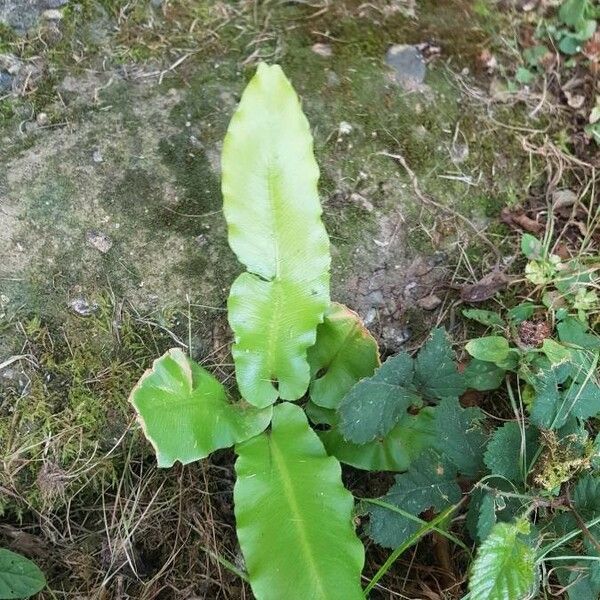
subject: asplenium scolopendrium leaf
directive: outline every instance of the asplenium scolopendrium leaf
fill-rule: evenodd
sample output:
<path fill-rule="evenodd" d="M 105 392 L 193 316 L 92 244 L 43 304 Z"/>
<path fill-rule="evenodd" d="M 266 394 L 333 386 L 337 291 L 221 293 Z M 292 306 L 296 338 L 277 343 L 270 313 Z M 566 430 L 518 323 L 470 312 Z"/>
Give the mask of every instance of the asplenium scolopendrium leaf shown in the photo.
<path fill-rule="evenodd" d="M 41 591 L 46 584 L 44 575 L 37 565 L 28 559 L 7 549 L 0 549 L 0 598 L 5 600 L 28 598 Z"/>
<path fill-rule="evenodd" d="M 535 549 L 522 538 L 528 531 L 528 523 L 516 522 L 518 523 L 497 523 L 480 546 L 475 560 L 471 568 L 471 575 L 469 584 L 470 596 L 473 600 L 524 600 L 530 597 L 536 583 Z"/>
<path fill-rule="evenodd" d="M 238 458 L 235 466 L 237 479 L 234 490 L 235 509 L 238 537 L 254 594 L 260 600 L 306 600 L 310 598 L 322 600 L 363 600 L 360 577 L 364 559 L 364 548 L 354 532 L 352 521 L 353 497 L 342 485 L 340 465 L 334 457 L 328 456 L 316 433 L 311 429 L 301 408 L 284 402 L 273 409 L 272 429 L 237 446 Z"/>
<path fill-rule="evenodd" d="M 378 345 L 357 314 L 341 304 L 332 303 L 325 316 L 324 322 L 318 326 L 316 342 L 308 351 L 308 357 L 311 373 L 310 397 L 313 403 L 325 408 L 335 409 L 356 382 L 371 375 L 380 365 Z"/>
<path fill-rule="evenodd" d="M 416 517 L 424 511 L 431 508 L 439 512 L 460 500 L 461 492 L 456 482 L 457 470 L 451 464 L 432 450 L 428 450 L 412 463 L 408 471 L 395 477 L 395 483 L 381 500 Z M 420 528 L 420 523 L 383 506 L 376 505 L 369 509 L 370 519 L 368 533 L 373 540 L 382 546 L 393 549 L 399 546 Z"/>
<path fill-rule="evenodd" d="M 310 375 L 306 352 L 315 342 L 317 328 L 329 304 L 329 241 L 321 219 L 321 209 L 317 188 L 319 172 L 313 153 L 312 137 L 298 98 L 279 66 L 260 64 L 255 75 L 247 86 L 225 137 L 222 156 L 223 211 L 227 222 L 229 244 L 248 271 L 237 278 L 231 289 L 228 304 L 229 321 L 235 335 L 233 351 L 237 380 L 242 396 L 249 402 L 260 407 L 269 406 L 278 398 L 295 401 L 304 394 L 309 384 Z"/>
<path fill-rule="evenodd" d="M 154 447 L 159 467 L 170 467 L 177 461 L 186 464 L 205 457 L 215 450 L 231 446 L 263 431 L 270 423 L 272 408 L 258 409 L 243 402 L 233 403 L 229 400 L 223 386 L 209 373 L 189 358 L 179 349 L 171 349 L 153 363 L 152 369 L 145 372 L 131 393 L 130 400 L 136 410 L 145 435 Z"/>

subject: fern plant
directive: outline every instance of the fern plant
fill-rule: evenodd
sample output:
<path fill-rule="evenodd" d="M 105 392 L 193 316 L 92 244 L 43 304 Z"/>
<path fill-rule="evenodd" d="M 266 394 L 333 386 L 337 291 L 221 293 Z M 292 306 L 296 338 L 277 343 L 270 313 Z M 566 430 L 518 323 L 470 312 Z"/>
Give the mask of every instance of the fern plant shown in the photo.
<path fill-rule="evenodd" d="M 536 308 L 526 304 L 511 310 L 506 320 L 491 311 L 471 310 L 464 314 L 492 328 L 492 335 L 470 341 L 466 348 L 473 360 L 460 371 L 446 331 L 436 328 L 415 357 L 403 352 L 381 363 L 377 342 L 354 312 L 329 299 L 329 241 L 323 225 L 317 190 L 318 168 L 314 158 L 309 127 L 293 89 L 279 67 L 260 65 L 231 121 L 223 147 L 222 184 L 229 243 L 246 270 L 232 283 L 227 312 L 235 340 L 232 350 L 240 398 L 231 398 L 221 382 L 177 348 L 166 352 L 141 378 L 130 398 L 161 467 L 200 460 L 219 449 L 234 446 L 237 454 L 234 497 L 237 532 L 253 594 L 260 600 L 350 600 L 366 597 L 400 554 L 432 530 L 471 554 L 470 548 L 452 530 L 452 515 L 467 505 L 466 532 L 477 545 L 467 596 L 473 600 L 525 600 L 547 583 L 549 570 L 568 591 L 570 600 L 591 600 L 600 594 L 600 442 L 591 438 L 590 419 L 600 414 L 600 390 L 596 375 L 600 345 L 585 323 L 565 312 L 558 315 L 558 340 L 547 338 L 539 349 L 511 345 L 505 333 L 529 317 Z M 365 533 L 392 554 L 363 592 L 360 583 L 365 551 L 353 527 L 353 496 L 341 485 L 341 462 L 363 470 L 397 472 L 394 484 L 382 498 L 362 498 L 358 511 L 369 518 Z M 492 391 L 506 384 L 511 409 L 518 418 L 495 427 L 479 407 L 464 407 L 459 399 L 469 389 Z M 425 511 L 438 513 L 429 523 L 422 518 Z"/>
<path fill-rule="evenodd" d="M 237 533 L 253 593 L 259 599 L 358 599 L 363 597 L 360 581 L 365 551 L 353 527 L 353 497 L 342 485 L 340 462 L 328 453 L 296 401 L 304 396 L 313 377 L 312 388 L 330 396 L 342 393 L 353 376 L 344 373 L 349 364 L 342 360 L 337 374 L 332 363 L 325 387 L 314 375 L 340 337 L 339 326 L 347 323 L 329 310 L 329 240 L 322 222 L 317 186 L 318 174 L 309 126 L 293 88 L 279 67 L 262 65 L 247 86 L 227 132 L 222 154 L 222 186 L 230 246 L 247 269 L 233 282 L 228 302 L 228 318 L 236 338 L 232 350 L 241 400 L 231 399 L 221 383 L 177 348 L 169 351 L 144 374 L 130 396 L 145 434 L 155 448 L 159 466 L 168 467 L 178 461 L 185 464 L 202 459 L 217 449 L 234 446 L 237 454 L 234 496 Z M 359 375 L 366 366 L 357 364 Z M 321 323 L 321 341 L 316 340 Z M 307 350 L 314 347 L 309 361 Z"/>

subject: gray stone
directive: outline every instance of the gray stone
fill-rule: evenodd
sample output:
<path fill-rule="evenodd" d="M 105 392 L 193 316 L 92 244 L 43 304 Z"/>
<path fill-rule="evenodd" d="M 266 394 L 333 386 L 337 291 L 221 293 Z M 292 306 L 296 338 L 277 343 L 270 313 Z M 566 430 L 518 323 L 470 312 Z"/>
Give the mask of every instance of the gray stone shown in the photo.
<path fill-rule="evenodd" d="M 105 254 L 111 249 L 113 243 L 109 236 L 103 232 L 94 230 L 91 230 L 86 233 L 86 240 L 88 244 L 95 248 L 102 253 Z"/>
<path fill-rule="evenodd" d="M 58 21 L 62 19 L 63 15 L 61 11 L 57 9 L 48 9 L 43 12 L 42 15 L 43 18 L 50 21 Z"/>
<path fill-rule="evenodd" d="M 13 82 L 13 76 L 5 71 L 0 71 L 0 93 L 8 92 L 11 91 Z"/>
<path fill-rule="evenodd" d="M 390 47 L 387 52 L 385 57 L 385 61 L 388 66 L 392 68 L 393 78 L 398 84 L 407 89 L 412 89 L 423 83 L 426 73 L 426 66 L 422 55 L 419 49 L 415 46 L 411 45 L 398 44 Z"/>
<path fill-rule="evenodd" d="M 49 9 L 56 9 L 64 6 L 68 4 L 68 0 L 44 0 L 43 3 L 44 8 Z"/>
<path fill-rule="evenodd" d="M 83 298 L 75 298 L 69 302 L 69 308 L 75 313 L 80 316 L 84 317 L 88 317 L 94 314 L 99 308 L 98 304 L 89 302 Z"/>
<path fill-rule="evenodd" d="M 417 301 L 417 305 L 424 310 L 431 311 L 437 309 L 441 305 L 442 301 L 437 295 L 433 294 L 422 298 Z"/>

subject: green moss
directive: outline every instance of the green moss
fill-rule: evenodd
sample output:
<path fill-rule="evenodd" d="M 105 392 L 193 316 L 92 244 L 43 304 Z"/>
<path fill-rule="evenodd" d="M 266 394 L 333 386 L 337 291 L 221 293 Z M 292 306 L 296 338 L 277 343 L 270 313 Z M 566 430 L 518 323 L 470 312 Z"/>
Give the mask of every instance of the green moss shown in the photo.
<path fill-rule="evenodd" d="M 127 312 L 120 312 L 118 323 L 114 318 L 114 306 L 104 301 L 98 314 L 84 319 L 69 314 L 62 323 L 44 322 L 36 317 L 23 319 L 22 327 L 30 356 L 35 357 L 35 368 L 27 368 L 28 386 L 24 395 L 17 386 L 5 385 L 0 406 L 0 453 L 5 467 L 0 475 L 0 484 L 13 491 L 17 496 L 3 495 L 0 501 L 0 513 L 19 517 L 24 510 L 46 510 L 66 507 L 74 492 L 83 493 L 92 506 L 98 492 L 113 482 L 123 459 L 122 452 L 117 452 L 111 460 L 105 456 L 129 427 L 131 412 L 127 402 L 129 392 L 136 380 L 153 358 L 169 346 L 172 340 L 158 328 L 141 325 Z M 135 453 L 145 456 L 149 451 L 148 446 L 136 437 Z M 134 442 L 133 433 L 126 433 L 127 438 Z"/>
<path fill-rule="evenodd" d="M 200 142 L 194 141 L 188 132 L 183 132 L 160 142 L 159 149 L 163 161 L 174 173 L 178 186 L 183 190 L 184 194 L 172 211 L 163 212 L 160 219 L 163 224 L 180 232 L 194 234 L 203 222 L 197 218 L 203 214 L 220 210 L 221 204 L 220 180 L 214 171 Z"/>

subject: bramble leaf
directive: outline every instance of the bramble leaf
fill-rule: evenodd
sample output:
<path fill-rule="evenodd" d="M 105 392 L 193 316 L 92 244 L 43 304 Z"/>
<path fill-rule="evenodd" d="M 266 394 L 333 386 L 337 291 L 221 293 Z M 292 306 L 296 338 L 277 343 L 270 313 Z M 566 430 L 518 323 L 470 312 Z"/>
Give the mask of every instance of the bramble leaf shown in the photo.
<path fill-rule="evenodd" d="M 479 506 L 476 528 L 477 533 L 477 537 L 480 543 L 488 537 L 492 530 L 496 522 L 495 503 L 493 496 L 489 493 L 485 493 L 483 496 Z"/>
<path fill-rule="evenodd" d="M 483 468 L 483 453 L 487 438 L 481 424 L 485 417 L 484 413 L 476 407 L 462 408 L 458 399 L 443 399 L 435 409 L 435 427 L 437 433 L 435 447 L 445 459 L 451 461 L 461 474 L 470 477 L 476 477 Z"/>
<path fill-rule="evenodd" d="M 318 326 L 316 342 L 308 351 L 308 361 L 310 366 L 312 381 L 310 388 L 311 401 L 324 408 L 337 408 L 344 397 L 356 382 L 366 377 L 370 377 L 380 365 L 378 346 L 376 341 L 366 328 L 358 315 L 341 304 L 332 303 L 325 316 L 324 322 Z"/>
<path fill-rule="evenodd" d="M 415 383 L 425 396 L 430 399 L 440 399 L 448 397 L 459 397 L 466 389 L 464 378 L 458 371 L 453 350 L 444 329 L 439 328 L 434 330 L 430 337 L 419 352 L 415 361 Z"/>
<path fill-rule="evenodd" d="M 492 362 L 482 361 L 474 358 L 469 363 L 464 372 L 466 386 L 480 391 L 487 391 L 497 389 L 503 383 L 506 371 Z"/>
<path fill-rule="evenodd" d="M 573 491 L 572 497 L 573 503 L 578 513 L 586 522 L 600 516 L 600 476 L 588 475 L 584 475 L 578 481 Z M 600 533 L 600 523 L 589 529 L 598 540 Z"/>
<path fill-rule="evenodd" d="M 421 454 L 419 458 L 413 462 L 408 471 L 395 477 L 395 483 L 381 500 L 415 516 L 430 508 L 440 511 L 457 502 L 461 496 L 461 492 L 456 482 L 456 469 L 435 452 L 430 450 Z M 387 508 L 375 505 L 369 509 L 370 519 L 368 533 L 375 542 L 384 547 L 395 548 L 399 546 L 420 528 L 419 523 Z"/>
<path fill-rule="evenodd" d="M 493 528 L 478 550 L 476 558 L 472 566 L 469 587 L 473 600 L 523 600 L 529 597 L 535 587 L 536 581 L 535 550 L 522 540 L 522 535 L 527 533 L 528 524 L 520 523 L 497 523 Z"/>
<path fill-rule="evenodd" d="M 233 403 L 228 399 L 224 387 L 209 373 L 177 348 L 170 350 L 154 362 L 152 368 L 146 371 L 132 391 L 129 399 L 135 408 L 144 433 L 155 449 L 159 467 L 170 467 L 177 461 L 185 464 L 204 458 L 217 449 L 229 447 L 260 433 L 268 426 L 271 418 L 271 408 L 258 409 L 242 402 Z"/>
<path fill-rule="evenodd" d="M 538 447 L 538 433 L 532 428 L 526 428 L 524 439 L 518 422 L 512 421 L 506 423 L 494 431 L 487 446 L 484 456 L 485 464 L 493 475 L 505 478 L 515 483 L 523 482 L 524 477 Z"/>
<path fill-rule="evenodd" d="M 34 562 L 18 554 L 6 549 L 0 549 L 0 598 L 9 600 L 14 599 L 29 598 L 43 589 L 46 583 L 44 575 Z"/>
<path fill-rule="evenodd" d="M 319 434 L 329 454 L 333 455 L 339 460 L 356 468 L 372 471 L 404 471 L 408 469 L 411 462 L 427 448 L 433 447 L 436 436 L 433 420 L 433 412 L 431 408 L 423 408 L 417 415 L 405 414 L 389 433 L 383 437 L 361 445 L 346 441 L 336 427 Z"/>
<path fill-rule="evenodd" d="M 532 422 L 539 427 L 550 429 L 558 429 L 565 424 L 570 415 L 584 419 L 600 414 L 600 388 L 591 378 L 571 382 L 562 390 L 561 386 L 572 369 L 567 363 L 551 369 L 545 369 L 537 376 L 534 383 L 536 394 L 531 413 Z M 565 369 L 561 369 L 564 365 Z"/>
<path fill-rule="evenodd" d="M 569 600 L 598 600 L 600 593 L 600 584 L 592 579 L 591 574 L 592 567 L 588 561 L 581 561 L 575 564 L 569 574 L 567 581 L 567 592 Z M 593 565 L 598 563 L 591 563 Z"/>
<path fill-rule="evenodd" d="M 387 434 L 404 415 L 411 405 L 420 403 L 421 399 L 412 386 L 414 375 L 412 358 L 405 352 L 388 359 L 370 378 L 358 381 L 344 398 L 339 407 L 339 428 L 345 439 L 356 444 L 364 444 Z"/>
<path fill-rule="evenodd" d="M 289 403 L 274 406 L 272 429 L 237 446 L 238 457 L 235 467 L 237 478 L 234 490 L 235 512 L 239 542 L 244 556 L 252 590 L 258 600 L 304 600 L 308 598 L 361 600 L 363 596 L 360 583 L 361 572 L 364 561 L 364 549 L 354 530 L 352 522 L 353 497 L 342 485 L 340 465 L 336 459 L 327 455 L 315 432 L 310 428 L 301 408 Z"/>
<path fill-rule="evenodd" d="M 600 349 L 600 336 L 589 333 L 586 325 L 576 318 L 572 317 L 567 317 L 557 324 L 557 331 L 561 342 L 577 346 L 589 350 L 595 350 Z"/>
<path fill-rule="evenodd" d="M 228 302 L 229 321 L 236 337 L 232 350 L 238 385 L 244 399 L 258 407 L 269 406 L 279 397 L 295 401 L 304 394 L 309 384 L 310 375 L 306 352 L 315 342 L 317 328 L 329 304 L 329 241 L 322 221 L 317 186 L 319 171 L 313 155 L 313 145 L 308 122 L 302 112 L 298 98 L 279 66 L 260 64 L 255 75 L 245 89 L 239 106 L 232 118 L 223 146 L 222 171 L 223 210 L 228 226 L 229 244 L 248 271 L 240 275 L 232 286 Z"/>

